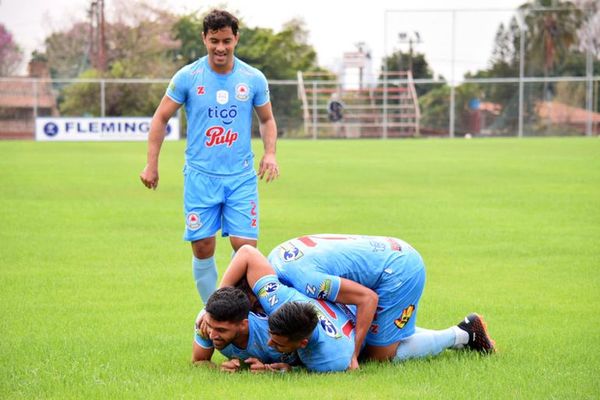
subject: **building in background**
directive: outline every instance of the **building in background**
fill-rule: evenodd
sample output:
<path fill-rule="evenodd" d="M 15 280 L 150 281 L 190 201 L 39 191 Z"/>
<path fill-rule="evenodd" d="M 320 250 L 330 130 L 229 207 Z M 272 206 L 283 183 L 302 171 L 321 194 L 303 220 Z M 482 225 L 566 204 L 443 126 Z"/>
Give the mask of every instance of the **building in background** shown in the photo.
<path fill-rule="evenodd" d="M 0 83 L 0 139 L 33 139 L 36 116 L 59 116 L 55 94 L 52 89 L 52 84 L 47 63 L 43 60 L 31 60 L 28 66 L 28 76 L 1 78 Z"/>

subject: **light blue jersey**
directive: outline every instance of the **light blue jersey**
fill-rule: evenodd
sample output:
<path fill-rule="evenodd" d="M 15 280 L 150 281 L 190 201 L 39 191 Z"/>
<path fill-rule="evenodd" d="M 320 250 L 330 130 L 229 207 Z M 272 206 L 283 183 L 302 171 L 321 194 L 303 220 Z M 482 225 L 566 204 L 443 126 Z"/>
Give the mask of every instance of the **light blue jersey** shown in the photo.
<path fill-rule="evenodd" d="M 258 314 L 250 312 L 248 317 L 249 329 L 249 337 L 246 349 L 239 348 L 232 343 L 219 351 L 229 359 L 236 358 L 243 360 L 252 357 L 259 359 L 264 363 L 271 363 L 284 362 L 293 365 L 297 364 L 297 358 L 295 354 L 283 354 L 278 352 L 273 348 L 267 345 L 269 339 L 268 324 L 267 316 L 263 314 Z M 208 349 L 214 347 L 211 340 L 203 337 L 196 333 L 195 336 L 195 342 L 200 346 Z"/>
<path fill-rule="evenodd" d="M 231 176 L 253 172 L 253 162 L 254 156 L 251 150 L 251 133 L 253 108 L 267 104 L 270 100 L 267 80 L 261 72 L 235 57 L 233 70 L 227 74 L 217 74 L 210 67 L 206 56 L 178 70 L 172 79 L 166 92 L 167 96 L 177 103 L 185 105 L 187 120 L 187 132 L 186 165 L 205 174 L 220 176 Z"/>
<path fill-rule="evenodd" d="M 375 291 L 379 297 L 377 312 L 366 339 L 367 344 L 382 346 L 389 345 L 413 334 L 415 323 L 418 303 L 423 290 L 425 279 L 424 265 L 421 256 L 408 243 L 396 238 L 372 236 L 321 234 L 301 237 L 287 241 L 278 246 L 269 254 L 268 259 L 283 283 L 294 287 L 299 291 L 310 297 L 336 302 L 342 278 L 351 280 Z"/>
<path fill-rule="evenodd" d="M 331 303 L 321 300 L 315 300 L 303 295 L 296 290 L 281 284 L 275 275 L 266 275 L 256 282 L 253 289 L 266 313 L 270 315 L 286 302 L 295 301 L 306 302 L 314 305 L 317 311 L 319 321 L 306 347 L 297 350 L 298 357 L 308 370 L 319 372 L 325 372 L 344 371 L 349 367 L 354 350 L 354 333 L 355 317 L 348 307 Z"/>

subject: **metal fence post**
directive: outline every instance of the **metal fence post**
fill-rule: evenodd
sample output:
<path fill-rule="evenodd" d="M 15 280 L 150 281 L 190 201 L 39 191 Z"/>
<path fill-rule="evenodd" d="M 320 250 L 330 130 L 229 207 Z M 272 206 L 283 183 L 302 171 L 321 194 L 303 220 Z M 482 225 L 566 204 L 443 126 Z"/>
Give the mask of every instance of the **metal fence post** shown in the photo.
<path fill-rule="evenodd" d="M 452 30 L 451 63 L 451 85 L 450 106 L 449 137 L 454 139 L 455 135 L 455 60 L 455 48 L 456 36 L 455 32 L 456 28 L 456 12 L 454 9 L 452 12 Z"/>
<path fill-rule="evenodd" d="M 521 138 L 523 137 L 523 129 L 524 107 L 524 69 L 525 59 L 524 61 L 525 54 L 524 50 L 525 38 L 525 31 L 526 33 L 525 25 L 524 16 L 522 11 L 520 11 L 518 20 L 520 29 L 519 70 L 519 80 L 518 115 L 518 137 Z"/>
<path fill-rule="evenodd" d="M 586 136 L 592 136 L 592 127 L 593 97 L 593 91 L 592 93 L 593 85 L 592 77 L 593 71 L 593 67 L 591 49 L 589 45 L 586 53 L 587 57 L 586 62 L 586 108 L 587 112 L 586 125 Z"/>
<path fill-rule="evenodd" d="M 312 122 L 312 137 L 313 139 L 317 139 L 317 89 L 317 81 L 313 80 L 312 85 L 313 92 L 312 105 L 312 111 L 313 115 Z"/>
<path fill-rule="evenodd" d="M 101 117 L 105 117 L 106 106 L 105 103 L 105 81 L 103 78 L 100 82 L 101 96 Z"/>

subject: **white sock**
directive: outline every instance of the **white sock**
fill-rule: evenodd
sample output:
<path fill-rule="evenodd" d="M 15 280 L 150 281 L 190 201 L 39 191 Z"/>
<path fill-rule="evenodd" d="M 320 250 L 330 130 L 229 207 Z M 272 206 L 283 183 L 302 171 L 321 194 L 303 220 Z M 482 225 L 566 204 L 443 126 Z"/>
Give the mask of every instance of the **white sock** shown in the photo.
<path fill-rule="evenodd" d="M 436 355 L 440 353 L 445 349 L 452 348 L 457 340 L 454 327 L 443 330 L 430 330 L 421 328 L 417 328 L 412 336 L 400 341 L 396 354 L 393 361 L 402 361 L 414 358 L 421 358 Z"/>

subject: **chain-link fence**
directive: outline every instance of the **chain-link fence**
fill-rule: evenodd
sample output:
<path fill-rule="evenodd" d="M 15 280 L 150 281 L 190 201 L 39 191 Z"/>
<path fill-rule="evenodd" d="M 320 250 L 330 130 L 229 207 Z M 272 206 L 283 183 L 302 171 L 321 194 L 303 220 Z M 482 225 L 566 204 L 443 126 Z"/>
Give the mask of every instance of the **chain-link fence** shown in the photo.
<path fill-rule="evenodd" d="M 470 135 L 475 136 L 525 136 L 600 135 L 600 111 L 589 106 L 598 104 L 600 77 L 596 76 L 590 79 L 584 77 L 468 79 L 456 87 L 434 80 L 414 80 L 416 91 L 423 93 L 418 100 L 420 108 L 419 136 L 445 137 Z M 0 83 L 0 139 L 34 138 L 35 117 L 81 117 L 152 116 L 165 91 L 168 80 L 59 80 L 15 79 L 1 78 Z M 344 119 L 333 124 L 325 121 L 315 126 L 311 118 L 307 121 L 305 107 L 299 95 L 299 84 L 294 81 L 271 81 L 270 85 L 272 103 L 278 126 L 279 136 L 285 138 L 384 137 L 385 121 L 383 117 L 384 104 L 381 98 L 374 103 L 372 113 L 382 116 L 376 130 L 366 123 L 364 130 L 367 134 L 361 135 L 355 119 L 344 125 L 352 117 L 353 107 L 344 110 Z M 334 87 L 340 83 L 319 80 L 303 82 L 315 88 Z M 313 107 L 327 107 L 308 98 L 308 111 L 316 111 Z M 181 117 L 182 138 L 186 133 L 185 116 Z M 548 90 L 553 90 L 561 95 L 548 99 Z M 499 98 L 503 101 L 490 101 L 489 98 Z M 258 128 L 255 123 L 254 134 L 258 135 Z M 590 93 L 590 100 L 586 101 L 586 93 Z"/>

